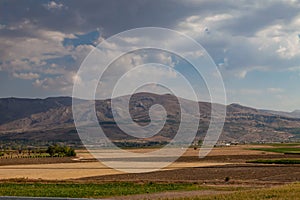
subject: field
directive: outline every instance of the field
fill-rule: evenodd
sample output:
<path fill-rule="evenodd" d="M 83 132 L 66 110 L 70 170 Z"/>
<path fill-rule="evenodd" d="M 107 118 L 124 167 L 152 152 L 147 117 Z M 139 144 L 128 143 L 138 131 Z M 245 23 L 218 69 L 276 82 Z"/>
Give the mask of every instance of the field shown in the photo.
<path fill-rule="evenodd" d="M 196 191 L 194 190 L 203 191 L 216 191 L 216 193 L 220 192 L 229 191 L 240 190 L 237 188 L 221 187 L 217 188 L 209 186 L 203 186 L 198 184 L 188 183 L 183 183 L 179 184 L 175 183 L 134 183 L 130 182 L 114 183 L 107 183 L 97 184 L 89 183 L 85 184 L 71 183 L 38 183 L 31 182 L 27 183 L 9 183 L 0 185 L 0 195 L 7 196 L 20 196 L 51 197 L 71 197 L 75 198 L 86 197 L 102 197 L 119 196 L 123 196 L 139 194 L 146 194 L 157 193 L 167 191 Z"/>
<path fill-rule="evenodd" d="M 300 185 L 299 183 L 297 184 L 291 184 L 278 187 L 259 189 L 244 191 L 239 191 L 229 194 L 207 195 L 199 196 L 189 198 L 185 198 L 183 199 L 198 200 L 233 200 L 250 199 L 254 199 L 261 200 L 265 199 L 280 200 L 285 200 L 283 199 L 290 200 L 299 199 L 300 193 Z"/>
<path fill-rule="evenodd" d="M 143 173 L 125 173 L 109 168 L 95 160 L 86 150 L 77 150 L 77 158 L 52 158 L 43 158 L 49 160 L 35 160 L 31 158 L 26 160 L 10 159 L 0 160 L 0 175 L 1 179 L 0 190 L 0 195 L 48 196 L 75 197 L 98 197 L 119 196 L 123 198 L 134 199 L 149 198 L 147 199 L 164 198 L 219 199 L 248 199 L 265 199 L 285 199 L 281 196 L 284 191 L 290 191 L 288 195 L 299 195 L 299 184 L 291 184 L 300 181 L 300 166 L 298 162 L 300 158 L 299 154 L 286 152 L 294 152 L 299 150 L 299 144 L 268 144 L 264 145 L 238 145 L 214 148 L 206 158 L 198 159 L 198 151 L 191 148 L 173 164 L 159 171 Z M 140 153 L 154 150 L 153 149 L 130 149 Z M 15 161 L 13 165 L 11 160 Z"/>

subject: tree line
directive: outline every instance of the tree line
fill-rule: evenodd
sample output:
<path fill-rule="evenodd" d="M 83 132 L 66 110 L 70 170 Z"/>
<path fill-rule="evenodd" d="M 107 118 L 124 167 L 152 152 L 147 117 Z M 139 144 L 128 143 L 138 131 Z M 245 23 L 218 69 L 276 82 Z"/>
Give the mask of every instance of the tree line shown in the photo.
<path fill-rule="evenodd" d="M 76 156 L 76 153 L 74 149 L 68 146 L 63 146 L 56 144 L 55 145 L 51 145 L 47 148 L 46 153 L 48 153 L 51 157 L 56 156 L 63 156 L 61 157 L 65 156 L 70 157 Z"/>

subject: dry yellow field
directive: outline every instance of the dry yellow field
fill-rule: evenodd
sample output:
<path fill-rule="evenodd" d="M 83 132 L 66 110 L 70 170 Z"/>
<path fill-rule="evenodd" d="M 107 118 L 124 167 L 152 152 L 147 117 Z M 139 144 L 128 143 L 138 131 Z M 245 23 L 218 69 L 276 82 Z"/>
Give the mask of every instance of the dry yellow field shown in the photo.
<path fill-rule="evenodd" d="M 114 174 L 118 174 L 123 173 L 116 170 L 108 168 L 99 162 L 88 162 L 86 163 L 72 163 L 50 164 L 23 165 L 19 165 L 1 166 L 0 169 L 0 179 L 23 178 L 34 179 L 57 180 L 73 179 L 78 178 L 93 176 L 109 175 Z M 175 163 L 170 166 L 162 170 L 167 170 L 171 169 L 202 166 L 222 165 L 219 163 Z"/>
<path fill-rule="evenodd" d="M 110 169 L 103 165 L 99 162 L 88 162 L 84 163 L 69 163 L 47 164 L 21 165 L 0 166 L 0 179 L 18 178 L 39 179 L 56 180 L 60 180 L 73 178 L 77 178 L 91 176 L 95 176 L 111 174 L 116 174 L 121 173 L 115 170 Z"/>

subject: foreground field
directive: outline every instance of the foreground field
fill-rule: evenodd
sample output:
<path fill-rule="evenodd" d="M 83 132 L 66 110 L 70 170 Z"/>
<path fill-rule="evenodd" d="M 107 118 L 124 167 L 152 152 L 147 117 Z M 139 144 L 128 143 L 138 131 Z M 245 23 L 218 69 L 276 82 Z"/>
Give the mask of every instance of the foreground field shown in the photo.
<path fill-rule="evenodd" d="M 90 183 L 86 184 L 62 183 L 44 183 L 25 182 L 21 183 L 4 183 L 0 184 L 0 196 L 23 196 L 46 197 L 56 197 L 91 198 L 95 198 L 117 196 L 123 196 L 139 194 L 145 194 L 158 193 L 168 191 L 210 191 L 216 194 L 222 192 L 239 190 L 242 188 L 236 187 L 221 187 L 203 186 L 198 184 L 186 183 L 130 183 L 126 182 L 120 183 L 112 183 L 96 184 Z"/>
<path fill-rule="evenodd" d="M 0 196 L 23 196 L 46 197 L 61 197 L 84 198 L 96 198 L 113 197 L 113 199 L 171 199 L 191 199 L 219 200 L 262 199 L 298 199 L 300 195 L 300 183 L 281 186 L 277 186 L 272 188 L 268 188 L 233 186 L 204 186 L 200 184 L 190 183 L 131 183 L 127 182 L 119 183 L 105 183 L 99 184 L 87 183 L 83 184 L 73 183 L 59 183 L 27 182 L 15 183 L 9 182 L 0 184 Z"/>
<path fill-rule="evenodd" d="M 240 145 L 228 147 L 221 147 L 213 149 L 208 156 L 203 159 L 199 159 L 198 150 L 190 149 L 181 157 L 169 166 L 159 171 L 144 173 L 124 173 L 107 167 L 96 160 L 86 150 L 77 151 L 78 157 L 68 160 L 64 160 L 60 163 L 54 163 L 54 160 L 48 160 L 49 164 L 32 164 L 33 161 L 14 163 L 14 165 L 3 160 L 0 167 L 0 195 L 13 195 L 55 197 L 114 197 L 124 199 L 163 199 L 167 198 L 208 199 L 294 199 L 299 195 L 300 184 L 290 184 L 295 182 L 300 182 L 300 165 L 296 164 L 300 157 L 298 153 L 290 153 L 298 149 L 299 145 L 289 145 L 285 146 L 281 145 Z M 129 149 L 140 153 L 156 149 Z M 131 162 L 123 158 L 117 162 Z M 279 148 L 289 152 L 278 152 Z M 261 164 L 263 163 L 282 163 L 280 164 Z M 284 198 L 284 192 L 290 193 Z M 261 161 L 256 163 L 248 163 L 254 161 Z M 277 186 L 288 184 L 282 187 Z"/>
<path fill-rule="evenodd" d="M 204 195 L 205 196 L 187 197 L 181 199 L 192 200 L 242 200 L 240 199 L 247 200 L 262 200 L 266 199 L 279 200 L 294 200 L 299 199 L 300 195 L 300 183 L 296 183 L 298 184 L 292 184 L 278 187 L 259 189 L 244 191 L 239 191 L 232 193 L 228 194 L 208 195 L 210 196 Z"/>
<path fill-rule="evenodd" d="M 106 166 L 94 159 L 92 155 L 86 151 L 82 150 L 77 152 L 78 158 L 74 159 L 68 158 L 42 158 L 20 159 L 6 159 L 0 160 L 0 179 L 22 178 L 50 180 L 62 180 L 83 178 L 90 177 L 96 177 L 97 180 L 100 177 L 107 179 L 106 175 L 111 175 L 122 174 L 122 172 L 106 167 Z M 227 176 L 234 178 L 236 173 L 231 170 L 240 170 L 245 169 L 246 162 L 248 161 L 260 159 L 264 160 L 277 159 L 295 159 L 299 158 L 299 155 L 290 154 L 288 155 L 267 151 L 254 150 L 252 149 L 266 148 L 266 145 L 237 145 L 237 146 L 214 148 L 206 158 L 200 160 L 198 156 L 199 151 L 191 148 L 180 158 L 176 162 L 161 170 L 166 171 L 172 170 L 170 173 L 177 177 L 173 178 L 178 181 L 177 170 L 184 170 L 188 167 L 187 172 L 181 174 L 189 174 L 189 168 L 193 171 L 198 168 L 203 171 L 196 173 L 205 174 L 206 168 L 202 169 L 201 167 L 205 167 L 228 166 L 228 172 L 224 172 L 218 179 L 223 179 Z M 141 153 L 152 150 L 154 149 L 134 149 L 130 151 L 133 151 Z M 258 168 L 248 168 L 254 172 L 263 175 L 263 171 Z M 128 177 L 137 176 L 145 176 L 142 174 L 129 174 Z M 183 177 L 179 174 L 183 181 L 189 180 L 192 178 Z M 245 177 L 236 177 L 237 180 L 242 179 L 244 181 Z M 289 172 L 298 171 L 293 169 L 288 169 Z M 211 181 L 213 177 L 204 177 Z M 191 175 L 191 177 L 198 177 L 200 175 Z M 160 177 L 152 176 L 153 178 L 160 179 Z M 127 159 L 122 162 L 129 162 Z M 169 177 L 169 181 L 174 179 Z M 220 170 L 224 171 L 225 167 Z M 247 164 L 247 166 L 251 166 L 251 164 Z M 244 165 L 239 167 L 236 165 Z M 118 176 L 113 179 L 116 180 Z"/>

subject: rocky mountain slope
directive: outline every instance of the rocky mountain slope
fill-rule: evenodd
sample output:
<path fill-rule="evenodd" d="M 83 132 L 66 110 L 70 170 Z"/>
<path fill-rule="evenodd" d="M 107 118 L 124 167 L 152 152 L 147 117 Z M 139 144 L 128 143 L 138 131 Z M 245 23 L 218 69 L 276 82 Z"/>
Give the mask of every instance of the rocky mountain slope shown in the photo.
<path fill-rule="evenodd" d="M 295 110 L 291 112 L 278 111 L 266 110 L 261 110 L 261 111 L 272 114 L 283 116 L 293 118 L 300 118 L 300 110 Z"/>
<path fill-rule="evenodd" d="M 79 141 L 74 124 L 71 104 L 73 100 L 69 97 L 56 97 L 58 98 L 36 99 L 22 99 L 12 98 L 0 99 L 0 140 L 7 140 L 68 141 Z M 227 105 L 227 114 L 223 132 L 219 140 L 246 142 L 256 142 L 263 141 L 268 142 L 294 140 L 300 138 L 300 119 L 293 117 L 265 111 L 255 109 L 236 104 Z M 163 141 L 167 141 L 174 137 L 178 129 L 180 122 L 181 111 L 177 98 L 171 95 L 160 95 L 145 93 L 140 93 L 132 96 L 130 100 L 130 104 L 129 108 L 132 119 L 142 127 L 150 123 L 149 108 L 155 104 L 159 104 L 163 106 L 167 113 L 167 119 L 163 129 L 149 140 Z M 98 100 L 96 103 L 97 116 L 100 124 L 107 136 L 114 140 L 129 140 L 134 138 L 124 133 L 116 124 L 112 113 L 110 100 Z M 199 102 L 200 114 L 200 121 L 197 135 L 200 139 L 204 137 L 208 127 L 210 119 L 211 104 L 206 102 Z M 185 103 L 185 112 L 191 115 L 195 115 L 195 110 L 193 106 L 194 102 L 183 100 Z M 125 97 L 121 97 L 117 100 L 125 103 Z M 122 114 L 121 110 L 114 114 Z"/>

